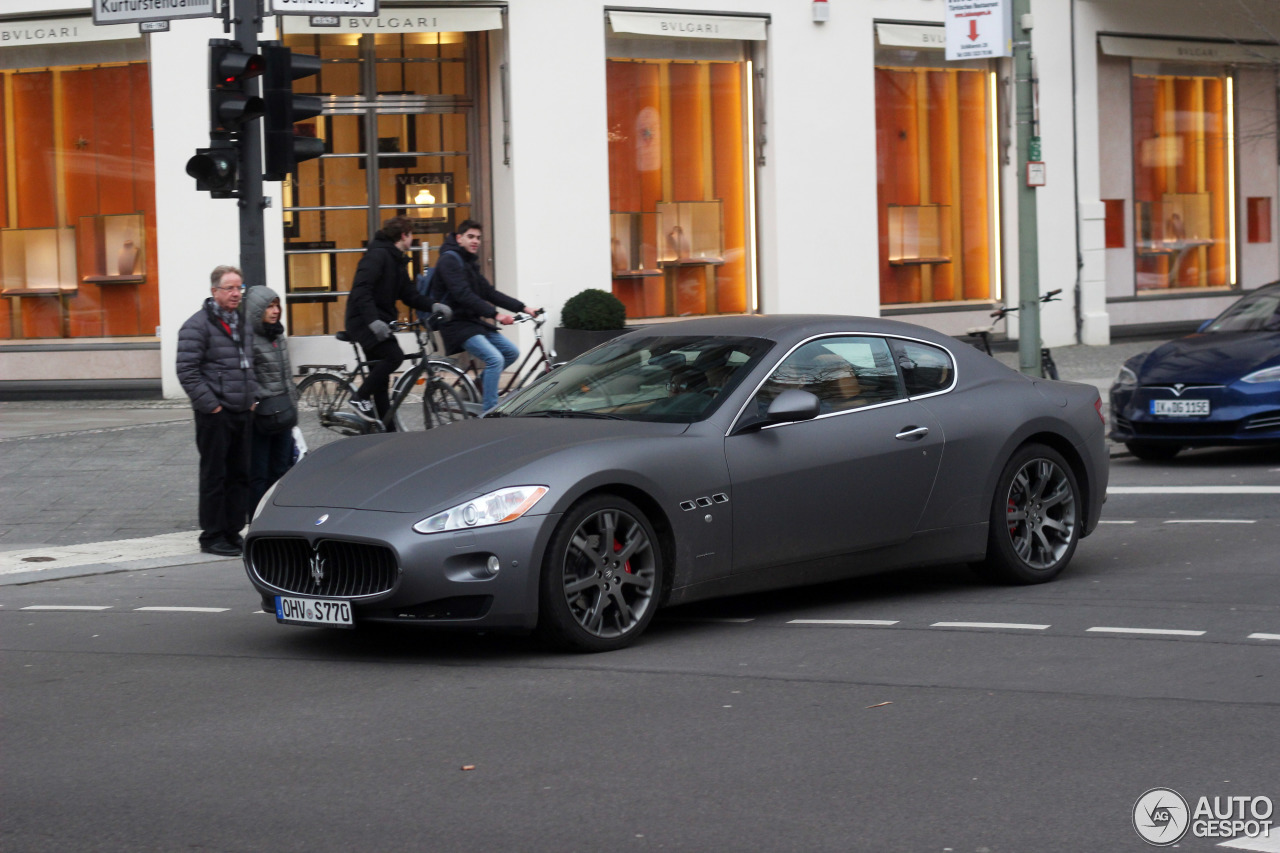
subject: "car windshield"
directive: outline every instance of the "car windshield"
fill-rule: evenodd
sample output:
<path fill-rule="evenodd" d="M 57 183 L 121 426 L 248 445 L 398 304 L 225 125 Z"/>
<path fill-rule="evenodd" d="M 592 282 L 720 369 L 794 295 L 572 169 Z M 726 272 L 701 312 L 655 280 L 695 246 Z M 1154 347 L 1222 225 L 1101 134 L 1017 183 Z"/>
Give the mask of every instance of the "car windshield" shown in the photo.
<path fill-rule="evenodd" d="M 679 423 L 690 423 L 707 417 L 772 347 L 773 342 L 753 337 L 653 336 L 628 335 L 564 365 L 502 403 L 493 414 L 497 416 L 602 418 Z"/>
<path fill-rule="evenodd" d="M 1280 292 L 1272 290 L 1266 293 L 1255 294 L 1242 298 L 1209 324 L 1204 331 L 1209 332 L 1272 331 L 1280 331 Z"/>

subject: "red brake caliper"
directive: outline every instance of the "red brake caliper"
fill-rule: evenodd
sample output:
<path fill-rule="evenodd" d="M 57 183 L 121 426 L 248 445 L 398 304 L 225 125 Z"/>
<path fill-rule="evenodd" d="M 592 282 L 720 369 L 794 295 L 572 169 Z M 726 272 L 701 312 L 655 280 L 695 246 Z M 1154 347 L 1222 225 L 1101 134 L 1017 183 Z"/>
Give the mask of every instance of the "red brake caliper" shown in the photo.
<path fill-rule="evenodd" d="M 1012 516 L 1016 511 L 1016 506 L 1012 498 L 1009 498 L 1007 506 L 1007 515 Z M 1015 535 L 1017 526 L 1016 521 L 1011 520 L 1008 522 L 1009 526 L 1009 531 L 1011 535 Z"/>
<path fill-rule="evenodd" d="M 622 544 L 615 539 L 614 546 L 614 552 L 617 553 L 623 550 Z M 628 573 L 633 573 L 629 560 L 624 565 L 624 570 Z"/>

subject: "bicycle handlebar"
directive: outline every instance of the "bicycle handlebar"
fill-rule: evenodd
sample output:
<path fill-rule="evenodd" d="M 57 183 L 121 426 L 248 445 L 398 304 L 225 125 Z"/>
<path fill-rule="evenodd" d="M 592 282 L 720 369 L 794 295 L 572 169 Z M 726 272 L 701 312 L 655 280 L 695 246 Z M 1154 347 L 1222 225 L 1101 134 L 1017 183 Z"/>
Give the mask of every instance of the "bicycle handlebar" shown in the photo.
<path fill-rule="evenodd" d="M 1017 312 L 1021 306 L 1005 306 L 995 311 L 991 312 L 990 316 L 997 319 L 1002 318 L 1011 313 Z M 1061 301 L 1055 298 L 1058 294 L 1062 293 L 1062 289 L 1056 289 L 1046 293 L 1037 300 L 1044 303 L 1054 301 Z"/>

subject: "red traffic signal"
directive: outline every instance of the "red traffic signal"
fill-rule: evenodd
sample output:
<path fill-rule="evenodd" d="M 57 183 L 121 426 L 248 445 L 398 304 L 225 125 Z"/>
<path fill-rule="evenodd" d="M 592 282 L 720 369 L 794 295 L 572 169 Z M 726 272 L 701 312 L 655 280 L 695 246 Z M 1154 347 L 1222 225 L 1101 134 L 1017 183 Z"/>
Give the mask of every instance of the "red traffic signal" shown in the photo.
<path fill-rule="evenodd" d="M 239 42 L 225 39 L 210 39 L 209 48 L 210 133 L 235 131 L 245 124 L 262 116 L 264 109 L 263 100 L 252 91 L 249 81 L 263 74 L 265 63 L 262 56 L 243 51 Z"/>

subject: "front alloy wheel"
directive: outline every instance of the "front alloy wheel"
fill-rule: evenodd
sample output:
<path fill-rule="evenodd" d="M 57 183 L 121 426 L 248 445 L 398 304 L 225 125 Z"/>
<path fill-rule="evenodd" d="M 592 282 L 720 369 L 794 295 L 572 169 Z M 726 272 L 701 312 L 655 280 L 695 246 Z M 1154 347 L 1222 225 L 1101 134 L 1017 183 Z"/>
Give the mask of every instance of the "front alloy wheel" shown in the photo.
<path fill-rule="evenodd" d="M 661 587 L 662 557 L 654 530 L 642 512 L 630 502 L 617 496 L 600 495 L 576 505 L 564 516 L 548 548 L 541 576 L 539 629 L 556 644 L 581 651 L 606 651 L 624 647 L 634 641 L 653 618 Z"/>
<path fill-rule="evenodd" d="M 1062 456 L 1046 445 L 1028 445 L 1021 448 L 1010 458 L 999 479 L 990 517 L 988 551 L 985 568 L 1000 581 L 1024 584 L 1040 583 L 1054 579 L 1067 565 L 1079 541 L 1082 507 L 1075 475 Z"/>

